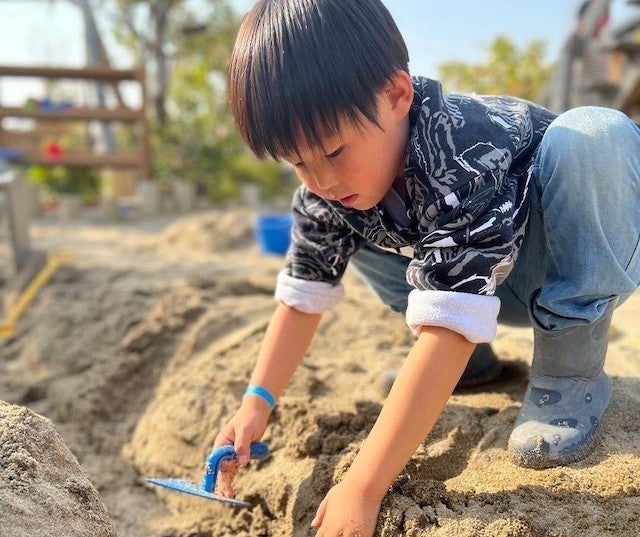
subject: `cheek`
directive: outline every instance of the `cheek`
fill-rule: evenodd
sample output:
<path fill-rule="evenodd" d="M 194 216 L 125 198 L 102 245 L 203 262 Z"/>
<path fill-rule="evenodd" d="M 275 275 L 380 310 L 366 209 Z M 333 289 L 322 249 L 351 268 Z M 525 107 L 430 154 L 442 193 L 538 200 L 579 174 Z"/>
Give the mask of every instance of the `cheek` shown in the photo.
<path fill-rule="evenodd" d="M 308 186 L 309 182 L 308 176 L 304 171 L 296 169 L 294 169 L 296 175 L 301 183 Z"/>
<path fill-rule="evenodd" d="M 311 179 L 309 175 L 304 172 L 296 171 L 296 174 L 300 182 L 309 190 L 317 195 L 321 195 L 318 191 L 317 186 Z"/>

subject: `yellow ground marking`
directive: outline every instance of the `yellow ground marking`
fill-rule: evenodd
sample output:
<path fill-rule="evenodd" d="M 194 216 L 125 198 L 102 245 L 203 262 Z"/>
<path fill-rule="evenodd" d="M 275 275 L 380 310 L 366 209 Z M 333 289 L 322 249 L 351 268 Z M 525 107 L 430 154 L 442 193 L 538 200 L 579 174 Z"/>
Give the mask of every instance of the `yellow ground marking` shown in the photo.
<path fill-rule="evenodd" d="M 75 253 L 68 251 L 56 251 L 49 254 L 45 265 L 22 292 L 15 302 L 10 307 L 5 317 L 0 324 L 0 339 L 11 337 L 14 333 L 19 320 L 37 295 L 40 290 L 50 279 L 60 267 L 71 262 L 75 257 Z"/>

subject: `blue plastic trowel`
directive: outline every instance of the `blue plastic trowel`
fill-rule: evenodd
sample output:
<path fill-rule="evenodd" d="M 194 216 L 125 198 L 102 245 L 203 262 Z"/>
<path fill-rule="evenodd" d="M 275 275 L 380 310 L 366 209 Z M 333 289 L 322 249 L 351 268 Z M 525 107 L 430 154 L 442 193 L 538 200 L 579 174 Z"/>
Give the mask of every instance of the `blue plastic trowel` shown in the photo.
<path fill-rule="evenodd" d="M 251 504 L 247 502 L 217 495 L 214 493 L 215 489 L 218 472 L 222 461 L 236 459 L 237 455 L 232 445 L 226 445 L 213 449 L 207 460 L 205 468 L 205 474 L 201 485 L 199 486 L 186 480 L 158 478 L 147 478 L 148 483 L 167 488 L 171 490 L 196 496 L 236 506 L 245 507 L 251 507 Z M 254 459 L 258 460 L 265 459 L 269 454 L 269 450 L 267 445 L 261 442 L 255 442 L 250 445 L 250 459 Z"/>

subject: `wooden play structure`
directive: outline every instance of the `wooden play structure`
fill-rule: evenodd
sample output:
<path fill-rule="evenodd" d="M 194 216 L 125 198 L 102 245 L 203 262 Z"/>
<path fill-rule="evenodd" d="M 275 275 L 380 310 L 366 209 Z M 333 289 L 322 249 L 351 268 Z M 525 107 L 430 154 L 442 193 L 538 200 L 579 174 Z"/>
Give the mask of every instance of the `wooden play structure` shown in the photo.
<path fill-rule="evenodd" d="M 48 83 L 63 80 L 83 81 L 95 87 L 95 106 L 77 105 L 70 101 L 61 106 L 54 102 L 40 102 L 27 98 L 22 107 L 7 107 L 0 102 L 0 147 L 7 147 L 18 150 L 25 164 L 104 167 L 136 169 L 139 177 L 146 178 L 150 177 L 149 136 L 146 114 L 147 105 L 144 68 L 121 70 L 111 68 L 108 56 L 99 32 L 89 0 L 64 0 L 78 8 L 82 15 L 84 26 L 84 38 L 87 62 L 87 66 L 82 68 L 31 66 L 0 66 L 0 79 L 11 77 L 40 79 Z M 43 136 L 53 140 L 70 125 L 79 122 L 90 123 L 98 121 L 101 127 L 100 143 L 85 149 L 71 148 L 54 152 L 43 151 Z M 115 122 L 131 127 L 132 134 L 126 146 L 134 146 L 125 152 L 116 148 L 112 127 Z M 126 105 L 122 96 L 121 83 L 138 85 L 138 105 L 135 109 Z M 33 125 L 28 131 L 11 129 L 4 126 L 12 120 L 31 120 Z M 107 98 L 108 88 L 115 97 L 110 103 Z"/>
<path fill-rule="evenodd" d="M 71 255 L 45 254 L 30 247 L 29 220 L 33 212 L 29 204 L 29 191 L 22 169 L 29 165 L 99 168 L 114 174 L 119 170 L 134 172 L 129 176 L 147 180 L 151 174 L 148 124 L 146 115 L 147 99 L 144 67 L 132 69 L 111 69 L 88 0 L 67 0 L 82 10 L 88 66 L 81 68 L 42 66 L 0 65 L 0 79 L 39 79 L 49 87 L 59 81 L 78 81 L 95 90 L 94 97 L 76 103 L 71 100 L 35 99 L 25 95 L 23 106 L 10 106 L 0 100 L 0 215 L 6 224 L 13 260 L 14 278 L 4 290 L 0 306 L 0 339 L 11 334 L 19 318 L 39 289 L 60 265 L 69 261 Z M 123 95 L 123 88 L 136 94 L 135 106 L 126 105 Z M 115 125 L 122 126 L 118 131 L 124 143 L 116 143 Z"/>
<path fill-rule="evenodd" d="M 37 107 L 9 107 L 0 105 L 0 146 L 9 147 L 20 152 L 22 156 L 21 161 L 27 164 L 110 167 L 115 168 L 134 168 L 138 170 L 141 177 L 148 178 L 150 174 L 149 135 L 145 112 L 146 106 L 144 70 L 118 70 L 104 67 L 66 68 L 7 66 L 0 65 L 0 78 L 9 77 L 25 77 L 52 80 L 68 79 L 89 81 L 98 84 L 107 84 L 117 87 L 118 82 L 131 81 L 138 83 L 142 102 L 138 109 L 129 108 L 120 101 L 118 108 L 96 107 L 67 107 L 56 109 L 45 109 Z M 47 135 L 47 128 L 56 123 L 87 122 L 93 121 L 106 122 L 118 122 L 138 127 L 137 149 L 124 153 L 112 151 L 99 153 L 87 151 L 66 151 L 53 158 L 42 151 L 41 142 L 37 137 Z M 25 132 L 14 132 L 3 127 L 2 122 L 6 118 L 32 119 L 37 123 L 35 128 Z"/>
<path fill-rule="evenodd" d="M 150 174 L 149 133 L 146 117 L 146 96 L 144 69 L 120 70 L 102 67 L 68 68 L 13 66 L 0 65 L 0 78 L 11 77 L 34 78 L 51 81 L 64 79 L 84 81 L 93 84 L 111 86 L 117 98 L 118 107 L 88 106 L 41 107 L 33 103 L 28 106 L 18 107 L 3 106 L 0 100 L 0 150 L 12 156 L 5 159 L 14 167 L 5 171 L 0 186 L 4 211 L 7 215 L 10 239 L 16 273 L 26 264 L 30 250 L 28 227 L 29 214 L 25 179 L 17 170 L 16 165 L 34 165 L 76 167 L 81 166 L 114 169 L 130 169 L 136 171 L 138 177 L 148 178 Z M 63 136 L 69 129 L 69 125 L 80 122 L 84 123 L 97 122 L 104 126 L 119 123 L 131 128 L 132 149 L 126 151 L 108 150 L 97 151 L 90 148 L 60 151 L 56 154 L 47 153 L 43 147 L 45 140 Z M 118 86 L 120 82 L 137 83 L 141 105 L 137 108 L 127 107 L 122 100 Z M 4 126 L 7 119 L 30 120 L 32 125 L 27 129 L 12 129 Z"/>
<path fill-rule="evenodd" d="M 146 116 L 147 101 L 144 68 L 130 69 L 115 69 L 111 67 L 88 0 L 67 0 L 81 11 L 84 23 L 84 37 L 88 65 L 81 68 L 38 66 L 0 65 L 0 80 L 12 79 L 39 79 L 49 87 L 59 81 L 78 81 L 93 90 L 93 98 L 80 100 L 78 104 L 70 100 L 59 102 L 49 98 L 38 100 L 26 95 L 21 106 L 9 106 L 0 100 L 0 168 L 3 178 L 0 182 L 0 209 L 7 214 L 13 254 L 17 272 L 23 264 L 29 251 L 27 191 L 21 171 L 23 165 L 104 168 L 113 176 L 115 170 L 133 171 L 136 178 L 148 179 L 150 175 L 149 132 Z M 123 98 L 122 85 L 137 92 L 136 107 L 128 106 Z M 117 124 L 124 127 L 118 131 L 122 137 L 126 132 L 124 147 L 118 147 L 114 128 Z"/>

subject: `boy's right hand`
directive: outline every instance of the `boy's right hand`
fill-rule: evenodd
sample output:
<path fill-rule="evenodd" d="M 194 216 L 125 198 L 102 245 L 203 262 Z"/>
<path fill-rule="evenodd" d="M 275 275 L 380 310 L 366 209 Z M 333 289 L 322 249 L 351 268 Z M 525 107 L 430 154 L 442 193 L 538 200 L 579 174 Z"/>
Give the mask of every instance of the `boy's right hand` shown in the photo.
<path fill-rule="evenodd" d="M 262 400 L 256 397 L 245 397 L 240 407 L 228 423 L 221 429 L 214 442 L 214 448 L 226 445 L 233 445 L 238 459 L 222 461 L 217 482 L 218 493 L 225 497 L 233 498 L 235 494 L 232 484 L 233 479 L 240 467 L 246 465 L 249 461 L 249 447 L 251 442 L 259 440 L 264 433 L 271 410 Z"/>

